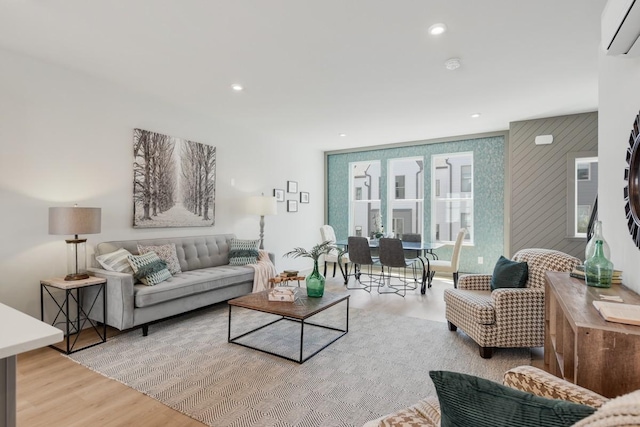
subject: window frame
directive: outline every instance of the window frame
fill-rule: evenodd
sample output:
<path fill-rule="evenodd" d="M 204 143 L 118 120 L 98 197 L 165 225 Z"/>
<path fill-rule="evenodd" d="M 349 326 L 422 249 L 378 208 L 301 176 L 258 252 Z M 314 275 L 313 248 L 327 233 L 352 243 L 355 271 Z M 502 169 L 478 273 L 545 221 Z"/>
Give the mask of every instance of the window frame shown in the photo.
<path fill-rule="evenodd" d="M 589 182 L 593 179 L 592 163 L 598 163 L 598 155 L 597 151 L 587 151 L 585 152 L 575 152 L 567 153 L 567 214 L 566 237 L 572 239 L 583 239 L 587 237 L 587 232 L 582 233 L 578 231 L 579 223 L 579 215 L 580 211 L 579 206 L 586 206 L 586 204 L 579 204 L 578 184 Z M 578 170 L 578 164 L 589 163 L 588 173 L 588 177 L 580 178 Z M 590 206 L 593 207 L 595 199 L 590 201 Z"/>

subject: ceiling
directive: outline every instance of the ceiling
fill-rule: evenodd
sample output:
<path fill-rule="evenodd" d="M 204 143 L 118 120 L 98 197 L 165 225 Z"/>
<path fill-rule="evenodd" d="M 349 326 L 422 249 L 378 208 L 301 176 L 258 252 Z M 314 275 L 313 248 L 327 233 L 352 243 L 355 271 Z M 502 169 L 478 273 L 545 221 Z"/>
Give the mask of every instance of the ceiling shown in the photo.
<path fill-rule="evenodd" d="M 501 0 L 242 0 L 0 0 L 0 47 L 95 76 L 221 122 L 249 129 L 266 140 L 330 150 L 444 137 L 508 129 L 508 122 L 598 110 L 597 84 L 600 19 L 606 0 L 547 0 L 527 1 Z M 436 37 L 427 34 L 428 27 L 437 22 L 445 22 L 449 31 Z M 443 63 L 451 57 L 461 58 L 462 67 L 448 72 Z M 246 88 L 240 93 L 230 89 L 234 82 Z"/>

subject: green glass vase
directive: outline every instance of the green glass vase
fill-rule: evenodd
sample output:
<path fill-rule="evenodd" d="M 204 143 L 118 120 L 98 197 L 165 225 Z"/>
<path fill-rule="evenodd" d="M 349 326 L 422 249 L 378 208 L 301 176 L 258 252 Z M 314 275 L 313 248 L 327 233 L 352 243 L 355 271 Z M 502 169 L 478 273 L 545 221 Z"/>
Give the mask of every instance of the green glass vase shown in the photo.
<path fill-rule="evenodd" d="M 314 259 L 314 268 L 311 274 L 309 274 L 306 278 L 307 297 L 317 298 L 322 297 L 324 293 L 325 279 L 323 275 L 319 273 L 318 265 L 318 261 Z"/>
<path fill-rule="evenodd" d="M 604 252 L 603 241 L 598 239 L 595 243 L 595 251 L 593 256 L 585 261 L 584 268 L 585 268 L 586 284 L 590 286 L 605 288 L 611 287 L 611 281 L 613 270 L 613 263 L 606 258 Z"/>

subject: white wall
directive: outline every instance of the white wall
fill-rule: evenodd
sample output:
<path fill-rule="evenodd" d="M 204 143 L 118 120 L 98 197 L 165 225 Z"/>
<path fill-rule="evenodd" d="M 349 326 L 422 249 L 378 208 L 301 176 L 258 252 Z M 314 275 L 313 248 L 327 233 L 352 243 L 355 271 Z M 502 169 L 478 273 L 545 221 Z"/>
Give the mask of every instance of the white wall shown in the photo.
<path fill-rule="evenodd" d="M 635 291 L 640 293 L 640 251 L 635 245 L 629 233 L 625 215 L 623 194 L 624 182 L 624 172 L 626 165 L 626 154 L 630 133 L 636 116 L 640 109 L 640 58 L 610 57 L 601 52 L 599 62 L 599 120 L 598 151 L 599 159 L 598 212 L 603 224 L 603 233 L 611 249 L 611 256 L 614 268 L 623 270 L 623 282 Z"/>
<path fill-rule="evenodd" d="M 308 260 L 280 259 L 281 255 L 295 246 L 309 247 L 320 240 L 319 229 L 324 220 L 324 203 L 323 152 L 305 148 L 303 140 L 298 144 L 286 144 L 277 137 L 266 137 L 246 128 L 239 129 L 121 88 L 105 81 L 0 49 L 0 232 L 0 302 L 38 317 L 40 304 L 39 279 L 64 275 L 66 271 L 66 250 L 63 236 L 48 235 L 48 206 L 94 206 L 102 208 L 102 233 L 87 236 L 89 253 L 97 242 L 109 240 L 214 234 L 232 232 L 243 238 L 258 238 L 259 218 L 243 214 L 239 203 L 246 195 L 272 194 L 273 188 L 286 188 L 286 180 L 297 180 L 299 190 L 310 192 L 310 204 L 300 204 L 298 213 L 287 213 L 285 203 L 278 203 L 279 215 L 265 218 L 265 248 L 276 253 L 278 269 L 311 267 Z M 216 221 L 215 227 L 133 230 L 132 223 L 132 131 L 137 127 L 216 146 L 217 150 Z"/>

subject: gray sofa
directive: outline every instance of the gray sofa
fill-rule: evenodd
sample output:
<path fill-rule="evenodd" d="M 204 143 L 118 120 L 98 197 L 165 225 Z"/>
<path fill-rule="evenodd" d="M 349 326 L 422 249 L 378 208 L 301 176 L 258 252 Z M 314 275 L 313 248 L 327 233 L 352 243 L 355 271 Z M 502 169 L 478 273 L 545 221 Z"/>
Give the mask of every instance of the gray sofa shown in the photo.
<path fill-rule="evenodd" d="M 118 249 L 123 248 L 134 254 L 138 254 L 137 245 L 163 245 L 169 243 L 174 243 L 182 272 L 155 286 L 147 286 L 136 282 L 132 274 L 104 270 L 94 261 L 94 266 L 88 269 L 90 274 L 107 279 L 107 307 L 106 324 L 121 330 L 142 326 L 143 335 L 147 335 L 150 323 L 219 302 L 238 297 L 252 292 L 254 273 L 254 269 L 249 266 L 230 266 L 228 257 L 231 239 L 236 237 L 232 234 L 154 239 L 116 241 L 99 243 L 94 251 L 96 256 L 113 252 Z M 102 304 L 95 304 L 91 313 L 91 318 L 98 321 L 103 321 Z M 97 290 L 92 287 L 85 291 L 82 304 L 89 304 L 94 300 Z M 274 262 L 274 254 L 269 254 L 272 262 Z"/>

